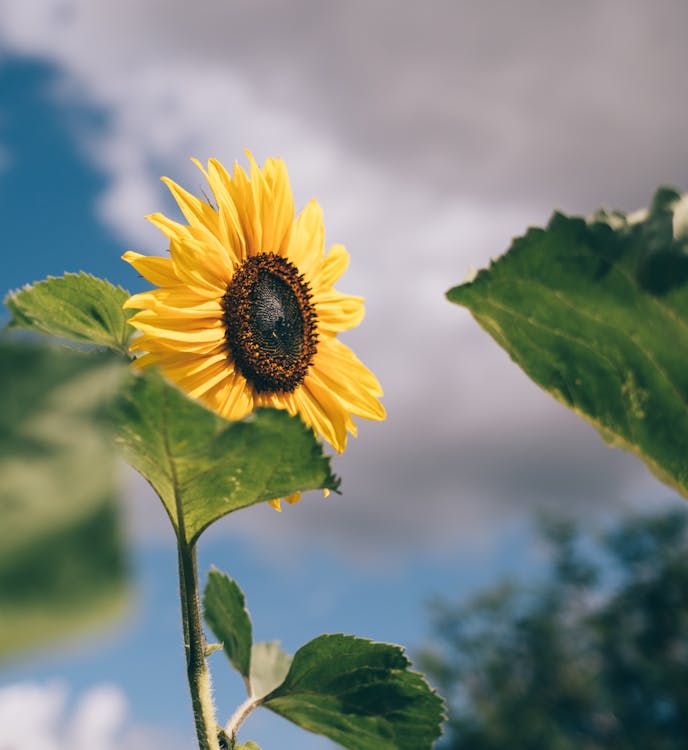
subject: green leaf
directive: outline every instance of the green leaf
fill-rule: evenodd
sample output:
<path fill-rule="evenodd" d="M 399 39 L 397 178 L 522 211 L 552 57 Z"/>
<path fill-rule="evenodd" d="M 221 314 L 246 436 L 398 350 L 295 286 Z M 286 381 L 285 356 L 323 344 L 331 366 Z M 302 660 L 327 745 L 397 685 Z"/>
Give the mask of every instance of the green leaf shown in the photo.
<path fill-rule="evenodd" d="M 261 750 L 259 746 L 255 742 L 251 741 L 248 741 L 244 744 L 239 744 L 235 746 L 235 750 Z"/>
<path fill-rule="evenodd" d="M 245 597 L 237 584 L 225 574 L 213 568 L 209 573 L 203 596 L 203 607 L 205 620 L 214 634 L 223 645 L 224 650 L 233 666 L 244 678 L 248 682 L 251 666 L 252 630 L 251 620 L 245 606 Z"/>
<path fill-rule="evenodd" d="M 686 200 L 670 189 L 659 190 L 649 211 L 632 215 L 598 212 L 590 221 L 555 214 L 546 229 L 530 229 L 524 237 L 515 240 L 509 252 L 477 275 L 473 281 L 449 290 L 448 299 L 469 309 L 479 324 L 498 342 L 535 382 L 597 427 L 607 442 L 636 452 L 659 478 L 688 497 L 688 408 L 688 273 Z"/>
<path fill-rule="evenodd" d="M 347 635 L 323 635 L 313 640 L 297 651 L 284 682 L 261 701 L 262 705 L 306 729 L 325 736 L 351 750 L 423 750 L 430 747 L 440 735 L 443 716 L 443 702 L 419 674 L 408 670 L 409 662 L 401 648 L 390 644 L 377 643 Z"/>
<path fill-rule="evenodd" d="M 146 478 L 160 496 L 176 531 L 186 542 L 193 543 L 207 526 L 227 513 L 260 502 L 286 496 L 298 491 L 325 488 L 337 491 L 340 481 L 331 474 L 329 461 L 313 434 L 298 418 L 279 410 L 259 409 L 242 421 L 226 421 L 192 400 L 153 371 L 149 370 L 132 379 L 118 412 L 119 438 L 128 461 Z M 177 505 L 183 510 L 182 524 L 178 519 Z"/>
<path fill-rule="evenodd" d="M 32 343 L 0 340 L 0 557 L 0 657 L 16 656 L 16 652 L 85 631 L 121 612 L 125 596 L 125 571 L 121 527 L 116 505 L 115 464 L 104 415 L 126 369 L 119 360 L 104 352 L 88 353 Z"/>
<path fill-rule="evenodd" d="M 108 347 L 116 351 L 127 354 L 127 343 L 134 330 L 127 322 L 133 311 L 125 310 L 121 307 L 130 294 L 125 290 L 84 272 L 74 274 L 69 272 L 62 277 L 51 277 L 8 295 L 5 302 L 13 316 L 9 324 L 10 327 L 27 329 L 73 341 Z"/>
<path fill-rule="evenodd" d="M 250 696 L 260 699 L 282 684 L 289 670 L 293 657 L 281 649 L 279 641 L 270 641 L 268 642 L 258 642 L 253 645 L 251 653 L 250 688 Z"/>

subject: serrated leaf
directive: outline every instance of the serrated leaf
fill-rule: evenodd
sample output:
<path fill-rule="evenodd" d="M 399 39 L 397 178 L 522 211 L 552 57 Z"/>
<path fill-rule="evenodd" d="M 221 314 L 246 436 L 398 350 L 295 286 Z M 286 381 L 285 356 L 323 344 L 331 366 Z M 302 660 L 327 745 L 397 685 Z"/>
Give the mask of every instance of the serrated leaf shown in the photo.
<path fill-rule="evenodd" d="M 74 341 L 108 347 L 122 353 L 127 353 L 127 343 L 134 329 L 126 322 L 133 313 L 121 307 L 130 294 L 120 287 L 116 287 L 107 281 L 80 271 L 80 273 L 68 273 L 61 277 L 51 277 L 7 295 L 5 302 L 13 317 L 9 322 L 10 327 L 27 329 L 49 335 Z"/>
<path fill-rule="evenodd" d="M 296 652 L 284 682 L 261 701 L 262 705 L 306 729 L 325 736 L 351 750 L 426 750 L 440 736 L 443 717 L 443 702 L 421 675 L 409 670 L 409 662 L 401 648 L 390 644 L 377 643 L 347 635 L 323 635 L 311 641 Z"/>
<path fill-rule="evenodd" d="M 125 570 L 121 527 L 116 501 L 115 463 L 104 416 L 108 402 L 114 396 L 125 367 L 108 352 L 86 353 L 32 342 L 0 340 L 0 547 L 0 657 L 6 657 L 50 641 L 79 633 L 114 616 L 121 610 L 125 595 Z"/>
<path fill-rule="evenodd" d="M 291 655 L 281 649 L 279 641 L 270 641 L 268 642 L 258 642 L 253 645 L 251 653 L 250 686 L 250 696 L 256 698 L 262 698 L 280 685 L 284 680 L 288 672 L 293 659 Z"/>
<path fill-rule="evenodd" d="M 209 573 L 203 596 L 204 617 L 211 630 L 221 643 L 232 665 L 244 678 L 248 682 L 251 666 L 252 630 L 251 621 L 245 605 L 245 597 L 236 582 L 220 571 L 213 569 Z"/>
<path fill-rule="evenodd" d="M 282 497 L 301 491 L 324 488 L 337 490 L 340 481 L 331 474 L 329 461 L 313 434 L 298 418 L 274 409 L 259 409 L 242 421 L 227 421 L 192 400 L 151 369 L 132 379 L 118 411 L 119 441 L 129 462 L 146 478 L 160 496 L 176 531 L 191 544 L 209 524 L 230 512 L 264 501 Z M 178 523 L 177 504 L 183 510 L 183 524 Z"/>
<path fill-rule="evenodd" d="M 688 497 L 688 464 L 685 453 L 688 442 L 688 393 L 688 261 L 685 226 L 685 201 L 672 189 L 659 190 L 649 211 L 629 216 L 599 212 L 589 221 L 555 214 L 546 229 L 532 229 L 523 237 L 515 240 L 510 250 L 469 283 L 450 289 L 448 299 L 469 308 L 478 323 L 498 342 L 535 382 L 597 427 L 606 442 L 635 451 L 658 477 Z"/>

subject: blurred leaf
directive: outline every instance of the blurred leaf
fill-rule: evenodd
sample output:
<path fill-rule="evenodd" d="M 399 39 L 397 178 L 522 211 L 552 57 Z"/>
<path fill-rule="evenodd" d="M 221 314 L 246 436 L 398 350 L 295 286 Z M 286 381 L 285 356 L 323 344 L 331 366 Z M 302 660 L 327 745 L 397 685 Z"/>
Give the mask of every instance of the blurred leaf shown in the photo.
<path fill-rule="evenodd" d="M 268 642 L 258 642 L 253 645 L 251 653 L 250 691 L 251 697 L 262 698 L 283 683 L 293 659 L 291 655 L 282 650 L 278 641 L 270 641 Z"/>
<path fill-rule="evenodd" d="M 252 629 L 250 618 L 245 606 L 245 597 L 237 584 L 225 574 L 213 568 L 209 573 L 203 596 L 204 617 L 212 631 L 221 643 L 232 665 L 244 678 L 248 682 L 251 665 Z"/>
<path fill-rule="evenodd" d="M 207 526 L 227 513 L 259 502 L 282 497 L 299 491 L 322 488 L 337 489 L 340 481 L 331 474 L 329 461 L 313 434 L 297 417 L 292 417 L 283 411 L 262 408 L 241 421 L 226 421 L 191 399 L 150 369 L 131 381 L 118 413 L 119 439 L 128 461 L 147 479 L 161 498 L 176 531 L 189 543 L 194 542 Z M 179 529 L 177 503 L 183 510 L 183 528 Z"/>
<path fill-rule="evenodd" d="M 261 750 L 259 746 L 255 742 L 251 741 L 248 741 L 244 744 L 239 744 L 235 746 L 235 750 Z"/>
<path fill-rule="evenodd" d="M 686 202 L 674 190 L 660 189 L 650 210 L 626 217 L 622 214 L 599 212 L 590 221 L 555 214 L 546 229 L 530 229 L 524 237 L 515 240 L 509 252 L 471 281 L 448 291 L 449 300 L 468 307 L 479 324 L 498 342 L 535 382 L 597 427 L 607 442 L 636 452 L 659 478 L 688 497 L 688 463 L 685 456 L 688 443 L 688 368 L 685 361 L 688 348 L 688 258 L 686 254 Z"/>
<path fill-rule="evenodd" d="M 0 656 L 82 630 L 94 623 L 105 619 L 122 607 L 124 591 L 124 564 L 119 522 L 115 505 L 115 465 L 106 431 L 105 410 L 120 381 L 124 368 L 112 355 L 101 352 L 86 353 L 31 343 L 0 340 L 0 573 Z"/>
<path fill-rule="evenodd" d="M 115 287 L 107 281 L 81 272 L 76 274 L 68 273 L 61 277 L 51 277 L 8 295 L 5 302 L 13 316 L 10 322 L 10 327 L 27 329 L 74 341 L 108 347 L 116 351 L 127 354 L 127 343 L 134 330 L 127 322 L 133 311 L 124 311 L 121 306 L 129 296 L 128 292 L 120 287 Z"/>
<path fill-rule="evenodd" d="M 430 747 L 440 735 L 443 716 L 443 702 L 419 674 L 408 670 L 409 662 L 400 647 L 343 635 L 323 635 L 311 641 L 296 652 L 284 682 L 264 698 L 261 704 L 305 729 L 325 736 L 351 750 L 423 750 Z"/>

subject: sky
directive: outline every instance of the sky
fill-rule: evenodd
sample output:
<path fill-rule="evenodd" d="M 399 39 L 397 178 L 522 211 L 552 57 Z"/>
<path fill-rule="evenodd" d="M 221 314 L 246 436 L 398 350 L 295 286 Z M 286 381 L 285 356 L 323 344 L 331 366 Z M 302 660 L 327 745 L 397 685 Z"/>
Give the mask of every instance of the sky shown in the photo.
<path fill-rule="evenodd" d="M 328 243 L 344 243 L 352 257 L 340 290 L 366 296 L 366 320 L 344 338 L 384 385 L 387 422 L 360 425 L 359 436 L 333 465 L 343 480 L 343 496 L 323 500 L 316 492 L 280 514 L 260 505 L 224 519 L 202 538 L 201 571 L 213 564 L 232 573 L 244 588 L 259 638 L 280 638 L 290 651 L 321 632 L 345 631 L 418 648 L 430 635 L 426 603 L 434 594 L 462 597 L 509 572 L 531 575 L 542 561 L 529 529 L 539 508 L 595 524 L 630 509 L 655 509 L 680 502 L 633 457 L 604 447 L 594 431 L 533 385 L 463 310 L 445 301 L 445 290 L 501 253 L 531 225 L 543 225 L 554 209 L 586 215 L 602 205 L 629 211 L 646 205 L 660 183 L 687 189 L 688 151 L 685 147 L 688 6 L 679 1 L 583 0 L 577 3 L 432 1 L 428 3 L 231 0 L 172 1 L 0 0 L 0 201 L 3 229 L 2 293 L 46 276 L 83 269 L 136 291 L 145 287 L 120 257 L 124 249 L 163 254 L 164 238 L 142 218 L 155 210 L 174 214 L 174 206 L 158 178 L 165 174 L 198 193 L 204 184 L 190 157 L 248 164 L 243 150 L 286 159 L 298 208 L 315 196 L 323 207 Z M 0 668 L 0 739 L 12 750 L 61 750 L 86 744 L 98 750 L 134 750 L 163 736 L 170 747 L 189 747 L 192 732 L 179 638 L 174 551 L 164 516 L 144 482 L 122 469 L 123 501 L 130 535 L 136 593 L 125 620 L 78 648 L 73 644 Z M 326 750 L 332 743 L 291 729 L 283 720 L 254 716 L 244 735 L 267 748 Z M 40 736 L 29 745 L 3 736 L 3 713 L 29 712 Z M 238 684 L 216 664 L 216 698 L 227 716 L 241 697 Z"/>

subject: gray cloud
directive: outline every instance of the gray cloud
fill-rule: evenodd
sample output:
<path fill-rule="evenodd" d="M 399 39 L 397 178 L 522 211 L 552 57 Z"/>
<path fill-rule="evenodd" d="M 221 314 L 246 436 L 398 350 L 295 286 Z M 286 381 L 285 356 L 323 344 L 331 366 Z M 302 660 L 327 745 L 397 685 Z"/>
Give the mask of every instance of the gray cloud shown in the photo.
<path fill-rule="evenodd" d="M 256 99 L 275 111 L 290 112 L 313 130 L 328 132 L 343 150 L 405 180 L 490 201 L 536 200 L 551 205 L 591 207 L 608 200 L 645 202 L 648 191 L 661 180 L 683 183 L 688 157 L 680 146 L 688 105 L 681 95 L 686 56 L 683 31 L 688 23 L 688 8 L 679 0 L 648 3 L 637 0 L 585 0 L 574 5 L 546 4 L 532 0 L 507 4 L 491 0 L 477 4 L 439 0 L 428 4 L 356 1 L 326 5 L 302 0 L 287 4 L 274 0 L 208 2 L 191 7 L 182 1 L 91 5 L 77 1 L 43 2 L 42 27 L 35 12 L 4 4 L 5 36 L 11 47 L 56 55 L 71 73 L 100 78 L 167 67 L 171 77 L 187 62 L 199 70 L 224 70 L 229 75 L 215 86 L 215 99 L 237 100 L 231 77 L 237 75 Z M 179 80 L 179 94 L 192 98 L 204 80 Z M 238 108 L 220 124 L 227 133 L 245 114 Z M 166 97 L 171 118 L 178 114 L 173 97 Z"/>
<path fill-rule="evenodd" d="M 260 2 L 245 1 L 233 4 L 207 3 L 190 15 L 186 3 L 133 4 L 139 24 L 126 30 L 128 11 L 112 10 L 108 22 L 120 25 L 136 57 L 157 55 L 231 66 L 260 98 L 283 110 L 298 112 L 312 127 L 332 133 L 343 148 L 404 180 L 422 181 L 426 186 L 492 201 L 535 200 L 548 204 L 592 206 L 607 200 L 645 201 L 647 192 L 660 180 L 683 182 L 688 160 L 680 144 L 688 107 L 681 93 L 686 57 L 683 31 L 688 23 L 688 8 L 682 2 L 631 2 L 587 0 L 570 6 L 529 1 L 507 4 L 491 0 L 478 4 L 447 1 L 426 4 L 358 1 L 339 4 Z"/>
<path fill-rule="evenodd" d="M 688 21 L 688 7 L 678 2 L 581 2 L 570 6 L 537 2 L 501 3 L 492 1 L 480 3 L 435 2 L 427 4 L 369 3 L 361 2 L 324 6 L 314 14 L 312 3 L 300 4 L 290 25 L 285 18 L 266 25 L 267 12 L 259 5 L 241 19 L 228 54 L 261 88 L 280 98 L 285 106 L 294 100 L 364 158 L 371 159 L 402 179 L 418 179 L 439 188 L 492 201 L 521 199 L 582 205 L 613 199 L 645 201 L 645 194 L 659 179 L 683 182 L 688 158 L 679 146 L 688 106 L 680 94 L 686 57 L 682 30 Z M 258 36 L 261 52 L 270 48 L 274 55 L 252 54 Z"/>

